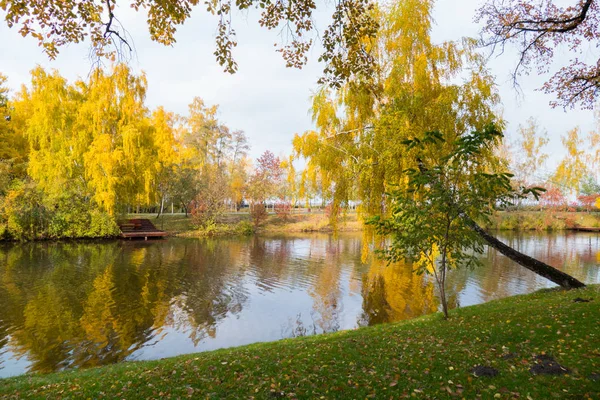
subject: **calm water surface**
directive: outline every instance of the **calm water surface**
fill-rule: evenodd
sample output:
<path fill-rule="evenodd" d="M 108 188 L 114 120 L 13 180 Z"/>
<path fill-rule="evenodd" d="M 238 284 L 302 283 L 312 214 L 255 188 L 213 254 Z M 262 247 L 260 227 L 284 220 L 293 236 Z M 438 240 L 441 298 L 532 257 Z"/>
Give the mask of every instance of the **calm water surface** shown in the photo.
<path fill-rule="evenodd" d="M 125 360 L 147 360 L 206 350 L 401 320 L 437 311 L 439 304 L 431 278 L 412 274 L 410 265 L 399 264 L 387 267 L 377 260 L 360 258 L 363 246 L 360 234 L 338 236 L 316 235 L 207 240 L 173 238 L 165 241 L 139 242 L 0 244 L 0 378 L 32 371 L 43 372 L 113 363 Z M 526 293 L 553 285 L 491 250 L 482 256 L 485 266 L 476 269 L 454 271 L 449 279 L 450 302 L 453 307 L 466 306 L 516 294 Z M 500 235 L 501 239 L 519 250 L 551 264 L 588 283 L 600 282 L 600 238 L 597 234 L 568 233 L 564 234 Z"/>

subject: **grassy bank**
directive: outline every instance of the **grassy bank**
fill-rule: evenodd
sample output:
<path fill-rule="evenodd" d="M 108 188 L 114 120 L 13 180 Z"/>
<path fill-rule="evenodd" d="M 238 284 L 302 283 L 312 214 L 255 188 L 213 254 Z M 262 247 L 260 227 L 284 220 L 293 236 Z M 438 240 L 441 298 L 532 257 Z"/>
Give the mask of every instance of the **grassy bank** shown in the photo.
<path fill-rule="evenodd" d="M 600 226 L 600 213 L 592 212 L 538 211 L 502 211 L 497 213 L 491 218 L 491 223 L 486 225 L 486 229 L 525 231 L 530 230 L 547 231 L 570 230 L 580 227 L 596 228 Z"/>
<path fill-rule="evenodd" d="M 324 212 L 316 212 L 309 214 L 302 214 L 292 215 L 286 219 L 281 219 L 274 215 L 269 218 L 263 226 L 259 228 L 259 232 L 279 233 L 288 232 L 333 232 L 334 226 L 330 223 L 329 218 Z M 362 230 L 362 226 L 355 211 L 339 217 L 335 228 L 340 232 L 351 231 L 358 231 Z"/>
<path fill-rule="evenodd" d="M 173 235 L 189 237 L 208 236 L 242 235 L 252 233 L 255 229 L 256 233 L 281 233 L 288 232 L 292 233 L 305 232 L 333 232 L 334 228 L 330 223 L 328 217 L 322 212 L 292 214 L 287 218 L 281 218 L 274 214 L 270 214 L 264 222 L 257 229 L 253 226 L 248 213 L 229 213 L 220 218 L 217 224 L 203 229 L 198 229 L 194 227 L 192 218 L 187 217 L 183 214 L 165 214 L 156 219 L 156 214 L 130 214 L 127 218 L 146 218 L 152 221 L 158 229 L 162 229 Z M 339 218 L 337 225 L 338 231 L 358 231 L 363 229 L 356 213 L 353 212 Z"/>
<path fill-rule="evenodd" d="M 126 218 L 146 218 L 153 222 L 156 227 L 165 231 L 172 235 L 191 237 L 248 235 L 254 233 L 283 233 L 314 232 L 329 233 L 334 231 L 334 227 L 323 211 L 316 211 L 311 213 L 302 213 L 294 214 L 284 219 L 272 214 L 257 228 L 253 225 L 248 212 L 234 213 L 228 213 L 220 218 L 217 223 L 206 228 L 199 229 L 194 226 L 192 218 L 183 214 L 172 214 L 168 213 L 156 218 L 156 214 L 129 214 Z M 572 230 L 580 227 L 593 228 L 600 228 L 600 213 L 594 212 L 572 212 L 532 211 L 521 211 L 499 212 L 492 217 L 490 224 L 483 224 L 486 229 L 497 230 L 530 231 L 528 230 L 547 231 Z M 112 219 L 107 222 L 113 225 L 100 229 L 90 228 L 89 232 L 80 232 L 72 226 L 68 228 L 62 228 L 51 234 L 42 234 L 29 237 L 13 237 L 7 234 L 4 227 L 0 226 L 0 241 L 23 240 L 95 239 L 100 238 L 113 238 L 118 237 L 120 231 Z M 349 212 L 344 216 L 340 217 L 336 227 L 338 232 L 351 231 L 359 231 L 363 229 L 356 212 Z"/>
<path fill-rule="evenodd" d="M 587 399 L 600 397 L 600 286 L 594 286 L 583 290 L 539 292 L 452 311 L 451 320 L 445 321 L 437 314 L 403 322 L 325 335 L 284 340 L 148 362 L 123 363 L 107 367 L 39 376 L 24 376 L 0 381 L 0 398 L 216 398 L 251 398 L 262 399 L 285 398 L 376 398 L 380 399 L 409 397 L 426 398 L 498 398 L 545 399 L 560 398 Z M 478 365 L 491 367 L 499 371 L 495 377 L 478 377 L 471 370 Z M 568 371 L 558 368 L 559 375 L 534 374 L 529 369 L 551 369 L 558 363 Z M 579 303 L 578 298 L 592 301 Z"/>
<path fill-rule="evenodd" d="M 131 214 L 129 218 L 147 218 L 154 222 L 157 227 L 174 235 L 187 236 L 214 236 L 247 234 L 255 231 L 259 233 L 312 232 L 332 232 L 334 228 L 326 215 L 322 212 L 293 214 L 288 219 L 283 219 L 274 214 L 270 214 L 265 222 L 257 229 L 252 226 L 249 213 L 229 213 L 222 217 L 216 225 L 209 228 L 198 230 L 193 226 L 192 219 L 182 214 L 166 214 L 157 219 L 154 214 Z M 537 231 L 550 231 L 571 230 L 579 227 L 600 228 L 600 213 L 593 212 L 539 211 L 502 211 L 496 213 L 489 224 L 485 224 L 485 228 L 490 230 Z M 355 212 L 350 212 L 340 218 L 337 224 L 338 231 L 359 231 L 363 228 Z"/>

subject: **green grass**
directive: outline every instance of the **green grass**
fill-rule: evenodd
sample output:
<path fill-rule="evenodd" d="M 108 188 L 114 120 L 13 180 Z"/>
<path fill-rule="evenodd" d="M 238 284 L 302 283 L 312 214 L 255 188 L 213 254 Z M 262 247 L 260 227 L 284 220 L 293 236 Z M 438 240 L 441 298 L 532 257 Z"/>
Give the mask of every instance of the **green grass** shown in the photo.
<path fill-rule="evenodd" d="M 593 286 L 582 290 L 537 292 L 452 311 L 450 320 L 444 322 L 438 314 L 399 323 L 317 336 L 284 340 L 148 362 L 133 362 L 92 369 L 38 376 L 33 375 L 0 380 L 0 398 L 122 398 L 131 399 L 154 398 L 182 398 L 249 399 L 298 398 L 381 399 L 411 397 L 422 398 L 443 398 L 598 399 L 600 393 L 600 329 L 600 286 Z M 539 354 L 551 355 L 571 372 L 558 376 L 532 375 L 529 370 Z M 496 377 L 476 377 L 469 371 L 476 365 L 492 366 L 500 372 Z M 577 297 L 594 299 L 588 303 L 573 302 Z M 502 357 L 511 352 L 515 357 Z"/>

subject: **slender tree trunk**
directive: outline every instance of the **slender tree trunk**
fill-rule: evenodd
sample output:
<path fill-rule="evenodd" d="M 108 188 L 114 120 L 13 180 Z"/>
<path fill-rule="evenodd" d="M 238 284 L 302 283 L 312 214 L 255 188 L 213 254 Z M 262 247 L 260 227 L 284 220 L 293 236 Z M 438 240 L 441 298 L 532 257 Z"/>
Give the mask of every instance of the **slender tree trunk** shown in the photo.
<path fill-rule="evenodd" d="M 449 315 L 448 314 L 448 307 L 445 290 L 445 283 L 440 283 L 440 295 L 442 303 L 442 307 L 444 316 L 444 319 L 448 319 Z"/>
<path fill-rule="evenodd" d="M 182 201 L 181 203 L 185 213 L 185 216 L 187 219 L 188 215 L 188 210 L 186 204 Z"/>
<path fill-rule="evenodd" d="M 164 210 L 164 203 L 165 197 L 163 196 L 161 196 L 161 200 L 159 210 L 156 218 L 158 219 L 163 212 Z"/>
<path fill-rule="evenodd" d="M 502 254 L 524 267 L 549 280 L 557 284 L 566 289 L 579 288 L 585 287 L 585 284 L 571 276 L 545 263 L 517 251 L 502 242 L 488 233 L 476 223 L 471 220 L 470 222 L 471 226 L 489 245 L 497 250 Z"/>

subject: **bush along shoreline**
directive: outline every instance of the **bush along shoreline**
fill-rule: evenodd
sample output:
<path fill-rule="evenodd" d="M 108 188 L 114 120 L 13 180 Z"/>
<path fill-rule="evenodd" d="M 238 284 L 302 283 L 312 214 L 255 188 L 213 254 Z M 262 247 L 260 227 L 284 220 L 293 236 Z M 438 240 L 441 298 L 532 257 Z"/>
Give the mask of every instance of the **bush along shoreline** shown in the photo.
<path fill-rule="evenodd" d="M 266 216 L 260 224 L 255 224 L 249 214 L 243 213 L 226 214 L 217 220 L 200 227 L 196 226 L 192 217 L 181 214 L 165 214 L 158 217 L 154 214 L 131 214 L 119 218 L 146 218 L 152 221 L 158 229 L 165 230 L 170 236 L 195 237 L 244 236 L 256 234 L 301 233 L 317 232 L 321 233 L 361 231 L 363 229 L 358 215 L 354 212 L 341 216 L 335 227 L 324 212 L 313 213 L 292 214 L 284 218 L 273 214 Z M 34 214 L 29 211 L 4 215 L 0 220 L 0 241 L 25 241 L 75 239 L 108 239 L 118 237 L 120 233 L 117 223 L 117 218 L 98 210 L 87 210 L 76 205 L 70 208 L 66 204 L 49 211 L 45 209 Z M 503 231 L 533 231 L 600 230 L 600 213 L 567 211 L 498 211 L 487 224 L 482 224 L 486 230 Z"/>
<path fill-rule="evenodd" d="M 485 228 L 490 230 L 509 231 L 556 231 L 569 230 L 596 229 L 600 230 L 600 213 L 592 212 L 552 211 L 500 211 L 494 214 L 489 223 L 485 224 Z"/>
<path fill-rule="evenodd" d="M 539 399 L 562 398 L 596 399 L 600 394 L 600 285 L 568 291 L 554 289 L 502 299 L 484 304 L 452 310 L 447 321 L 438 313 L 402 322 L 328 334 L 297 338 L 144 362 L 127 362 L 103 367 L 42 375 L 27 375 L 0 380 L 0 397 L 25 399 L 110 398 L 136 399 L 181 398 L 249 398 L 260 399 L 283 398 L 297 399 L 400 398 L 426 398 Z"/>

